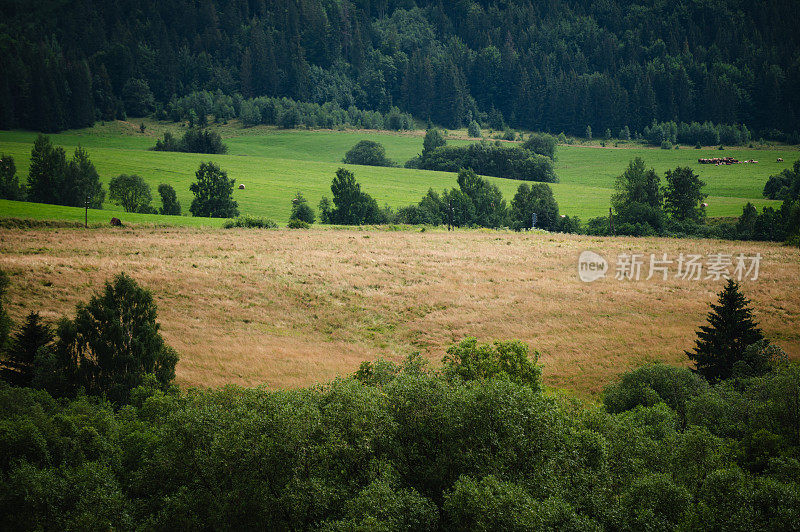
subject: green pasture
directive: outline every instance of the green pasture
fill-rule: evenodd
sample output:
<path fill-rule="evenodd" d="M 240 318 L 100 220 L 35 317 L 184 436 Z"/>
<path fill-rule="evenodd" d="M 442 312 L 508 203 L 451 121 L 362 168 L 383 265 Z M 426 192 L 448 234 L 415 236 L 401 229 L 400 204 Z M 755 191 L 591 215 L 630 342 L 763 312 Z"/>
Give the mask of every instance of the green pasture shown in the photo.
<path fill-rule="evenodd" d="M 69 156 L 79 144 L 87 149 L 104 183 L 121 173 L 139 174 L 153 187 L 154 205 L 160 204 L 155 188 L 161 183 L 170 183 L 175 189 L 186 213 L 193 197 L 188 188 L 201 161 L 214 161 L 246 188 L 233 193 L 243 214 L 267 217 L 284 223 L 289 216 L 291 198 L 297 190 L 303 192 L 314 206 L 324 194 L 330 196 L 330 182 L 345 152 L 361 139 L 373 139 L 386 146 L 387 156 L 401 164 L 421 151 L 422 139 L 420 134 L 352 131 L 279 130 L 265 127 L 242 128 L 234 124 L 219 127 L 230 152 L 225 155 L 213 155 L 155 152 L 148 150 L 166 129 L 180 135 L 181 127 L 146 121 L 145 133 L 140 132 L 138 123 L 118 122 L 99 124 L 92 128 L 51 135 L 53 143 L 64 147 Z M 559 146 L 555 166 L 560 182 L 552 186 L 562 213 L 586 219 L 607 213 L 614 180 L 634 157 L 639 156 L 660 173 L 678 166 L 691 166 L 706 181 L 710 216 L 738 216 L 747 200 L 761 206 L 778 203 L 762 199 L 761 192 L 768 176 L 789 167 L 800 154 L 793 148 L 748 149 L 691 149 L 665 150 L 629 145 L 625 148 L 590 146 Z M 418 201 L 430 187 L 438 191 L 456 186 L 455 174 L 399 168 L 382 168 L 347 165 L 353 170 L 363 189 L 375 197 L 378 202 L 395 208 Z M 0 202 L 0 216 L 45 219 L 83 219 L 83 210 L 28 203 Z M 14 157 L 22 181 L 27 177 L 31 147 L 36 133 L 20 131 L 0 131 L 0 152 Z M 128 221 L 185 225 L 219 225 L 207 220 L 121 213 L 121 209 L 107 201 L 103 211 L 90 211 L 90 220 L 104 221 L 114 214 Z M 697 158 L 731 155 L 741 160 L 754 159 L 760 163 L 717 167 L 697 164 Z M 498 185 L 509 202 L 520 181 L 489 177 Z M 462 145 L 466 140 L 450 140 Z M 786 162 L 775 162 L 781 156 Z"/>

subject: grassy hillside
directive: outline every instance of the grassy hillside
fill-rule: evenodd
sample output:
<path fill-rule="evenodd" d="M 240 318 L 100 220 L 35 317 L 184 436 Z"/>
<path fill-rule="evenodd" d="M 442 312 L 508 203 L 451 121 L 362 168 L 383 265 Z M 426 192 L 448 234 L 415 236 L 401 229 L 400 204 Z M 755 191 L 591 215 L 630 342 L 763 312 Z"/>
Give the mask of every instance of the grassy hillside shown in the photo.
<path fill-rule="evenodd" d="M 273 218 L 284 223 L 289 215 L 290 199 L 296 191 L 302 191 L 314 206 L 323 195 L 330 195 L 330 181 L 345 152 L 359 140 L 369 138 L 383 143 L 391 159 L 402 163 L 421 151 L 422 138 L 419 132 L 396 134 L 385 132 L 278 130 L 261 127 L 244 129 L 231 125 L 220 128 L 230 151 L 225 155 L 211 155 L 153 152 L 148 150 L 166 128 L 180 133 L 179 128 L 146 120 L 147 128 L 143 134 L 134 123 L 116 122 L 52 136 L 53 143 L 64 147 L 69 155 L 79 144 L 87 149 L 104 183 L 122 172 L 142 175 L 154 189 L 162 182 L 174 185 L 183 208 L 187 213 L 192 197 L 188 187 L 200 162 L 213 160 L 247 189 L 234 191 L 242 213 Z M 562 213 L 587 218 L 607 213 L 615 176 L 622 172 L 630 159 L 639 155 L 659 172 L 678 166 L 691 165 L 706 182 L 710 216 L 737 216 L 745 202 L 751 201 L 758 206 L 777 203 L 762 199 L 761 191 L 768 176 L 788 167 L 797 155 L 797 151 L 785 149 L 756 150 L 739 148 L 722 151 L 714 149 L 661 150 L 641 147 L 605 148 L 594 146 L 559 146 L 555 168 L 561 182 L 552 185 Z M 351 166 L 363 188 L 383 204 L 398 207 L 417 201 L 431 187 L 438 191 L 455 186 L 455 175 L 448 173 L 406 169 Z M 22 180 L 27 176 L 31 146 L 35 133 L 3 130 L 0 134 L 0 152 L 14 156 Z M 77 215 L 71 210 L 22 204 L 1 203 L 1 216 L 74 219 Z M 697 164 L 697 158 L 723 155 L 735 156 L 741 160 L 756 159 L 760 164 L 717 167 Z M 520 183 L 514 180 L 491 178 L 509 201 Z M 204 222 L 182 218 L 167 220 L 179 225 L 196 225 Z M 161 219 L 126 215 L 127 220 L 163 223 Z M 108 201 L 103 208 L 113 212 L 122 210 Z M 94 213 L 99 221 L 112 213 Z M 469 140 L 453 139 L 450 143 L 463 144 Z M 784 157 L 785 163 L 776 163 L 778 157 Z"/>
<path fill-rule="evenodd" d="M 666 254 L 673 258 L 682 253 L 762 253 L 760 280 L 743 284 L 766 336 L 796 358 L 800 356 L 800 281 L 797 275 L 798 250 L 776 244 L 647 238 L 612 238 L 475 230 L 446 231 L 306 230 L 240 230 L 130 227 L 94 229 L 0 229 L 0 268 L 11 276 L 5 306 L 18 324 L 29 311 L 39 310 L 49 322 L 70 313 L 113 275 L 124 270 L 155 294 L 165 337 L 182 355 L 176 374 L 181 385 L 214 386 L 230 383 L 291 387 L 327 381 L 335 375 L 354 371 L 361 361 L 383 356 L 397 360 L 416 350 L 438 361 L 448 345 L 470 335 L 483 341 L 519 338 L 541 352 L 545 383 L 592 395 L 625 370 L 656 359 L 674 364 L 687 364 L 683 350 L 690 348 L 722 281 L 689 281 L 677 279 L 623 282 L 610 277 L 587 285 L 577 279 L 577 256 L 586 248 L 601 252 L 612 264 L 622 252 Z"/>

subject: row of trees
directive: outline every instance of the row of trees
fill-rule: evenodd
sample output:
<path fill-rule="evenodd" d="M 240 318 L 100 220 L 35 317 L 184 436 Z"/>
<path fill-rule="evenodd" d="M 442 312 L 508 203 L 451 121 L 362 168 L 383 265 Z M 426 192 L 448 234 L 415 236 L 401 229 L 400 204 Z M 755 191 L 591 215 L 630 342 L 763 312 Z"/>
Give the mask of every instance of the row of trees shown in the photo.
<path fill-rule="evenodd" d="M 552 161 L 555 156 L 556 139 L 549 135 L 534 134 L 520 146 L 512 146 L 504 145 L 500 142 L 490 143 L 484 141 L 466 146 L 448 146 L 440 130 L 428 129 L 423 144 L 423 151 L 419 156 L 407 162 L 405 167 L 455 172 L 462 168 L 470 168 L 483 175 L 530 181 L 549 182 L 557 182 L 558 178 L 553 170 Z"/>
<path fill-rule="evenodd" d="M 588 124 L 595 132 L 628 128 L 641 132 L 654 121 L 747 124 L 761 135 L 795 139 L 800 114 L 798 52 L 800 45 L 793 25 L 799 13 L 793 0 L 775 0 L 766 7 L 757 3 L 665 5 L 632 5 L 620 0 L 593 5 L 571 0 L 542 5 L 536 3 L 408 1 L 330 2 L 319 0 L 291 0 L 244 2 L 170 0 L 154 5 L 148 0 L 135 0 L 121 8 L 118 2 L 84 0 L 79 6 L 48 0 L 32 11 L 13 3 L 1 6 L 0 71 L 6 73 L 0 84 L 0 128 L 24 127 L 45 131 L 89 125 L 94 120 L 143 114 L 160 108 L 167 115 L 169 102 L 192 93 L 224 94 L 212 112 L 219 117 L 232 117 L 238 93 L 242 101 L 265 96 L 387 113 L 392 107 L 452 128 L 475 121 L 582 136 Z"/>
<path fill-rule="evenodd" d="M 509 227 L 519 230 L 532 228 L 533 214 L 537 216 L 536 227 L 551 230 L 563 230 L 573 222 L 568 217 L 559 217 L 558 206 L 550 188 L 546 183 L 521 184 L 509 207 L 497 186 L 469 169 L 459 171 L 457 175 L 458 188 L 445 190 L 440 194 L 430 189 L 418 204 L 399 208 L 394 212 L 388 207 L 381 208 L 371 196 L 362 190 L 353 173 L 341 167 L 331 183 L 332 202 L 324 196 L 319 205 L 321 222 L 348 225 L 396 223 L 413 224 L 446 225 L 456 227 L 486 227 L 490 228 Z"/>
<path fill-rule="evenodd" d="M 399 364 L 387 361 L 364 362 L 355 373 L 322 386 L 291 390 L 224 388 L 181 393 L 170 386 L 169 368 L 174 360 L 158 335 L 154 307 L 148 293 L 122 274 L 71 319 L 78 362 L 58 374 L 80 376 L 74 383 L 87 393 L 75 396 L 76 387 L 44 387 L 37 378 L 43 363 L 64 344 L 59 332 L 51 342 L 47 324 L 30 320 L 14 338 L 11 350 L 36 347 L 31 381 L 15 380 L 29 371 L 3 346 L 4 377 L 13 379 L 13 386 L 0 382 L 0 421 L 5 439 L 0 454 L 0 519 L 11 528 L 257 528 L 267 522 L 279 529 L 496 530 L 523 529 L 637 530 L 708 529 L 791 530 L 799 520 L 800 419 L 796 406 L 800 385 L 800 368 L 763 344 L 743 345 L 757 336 L 746 304 L 733 284 L 724 289 L 699 351 L 719 354 L 720 366 L 744 358 L 764 363 L 757 369 L 734 362 L 732 371 L 709 380 L 687 369 L 655 364 L 628 373 L 604 391 L 602 405 L 583 405 L 542 393 L 538 353 L 519 341 L 497 341 L 486 345 L 469 338 L 448 348 L 440 369 L 431 369 L 418 354 Z"/>
<path fill-rule="evenodd" d="M 729 145 L 748 145 L 751 141 L 751 133 L 745 125 L 730 125 L 720 124 L 716 125 L 710 122 L 700 123 L 695 122 L 689 123 L 682 122 L 678 123 L 672 121 L 659 123 L 654 121 L 651 125 L 644 128 L 642 137 L 654 146 L 660 146 L 665 142 L 674 145 L 678 143 L 699 146 L 714 146 L 722 144 Z"/>
<path fill-rule="evenodd" d="M 204 129 L 192 128 L 185 132 L 181 139 L 177 139 L 169 132 L 165 132 L 163 139 L 157 140 L 156 144 L 152 149 L 155 151 L 163 151 L 197 153 L 210 154 L 223 154 L 227 153 L 227 146 L 223 143 L 219 132 Z"/>
<path fill-rule="evenodd" d="M 32 149 L 30 170 L 26 187 L 20 186 L 13 157 L 0 156 L 0 198 L 82 207 L 101 208 L 106 194 L 99 180 L 99 176 L 84 149 L 77 148 L 73 159 L 67 162 L 63 148 L 53 146 L 48 137 L 39 134 Z M 213 162 L 201 163 L 189 190 L 195 195 L 189 210 L 193 216 L 208 217 L 233 218 L 239 215 L 238 204 L 233 198 L 235 180 L 228 178 L 227 173 Z M 170 184 L 160 184 L 158 190 L 162 205 L 157 211 L 151 204 L 152 194 L 150 187 L 141 176 L 122 174 L 111 179 L 109 183 L 109 199 L 127 212 L 169 215 L 181 215 L 181 207 L 174 189 Z M 190 130 L 185 135 L 182 143 L 192 143 L 196 138 L 201 143 L 219 143 L 219 134 Z M 172 137 L 165 134 L 165 143 Z"/>

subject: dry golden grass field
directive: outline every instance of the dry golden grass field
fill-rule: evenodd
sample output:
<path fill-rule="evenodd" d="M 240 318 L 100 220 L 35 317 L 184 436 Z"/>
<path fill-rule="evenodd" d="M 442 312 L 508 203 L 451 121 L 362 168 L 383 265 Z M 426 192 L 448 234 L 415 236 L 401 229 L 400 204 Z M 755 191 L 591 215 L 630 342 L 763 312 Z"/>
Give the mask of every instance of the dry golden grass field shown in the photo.
<path fill-rule="evenodd" d="M 448 345 L 470 335 L 482 341 L 519 338 L 541 353 L 545 383 L 586 396 L 596 395 L 616 374 L 653 359 L 685 365 L 683 350 L 692 347 L 696 328 L 705 320 L 709 303 L 722 286 L 722 281 L 649 280 L 619 282 L 612 276 L 617 254 L 627 252 L 666 254 L 730 252 L 762 253 L 760 280 L 744 282 L 744 292 L 751 298 L 764 333 L 796 359 L 800 356 L 800 250 L 775 244 L 658 238 L 633 239 L 484 231 L 390 231 L 370 229 L 250 230 L 127 227 L 119 229 L 0 229 L 0 266 L 11 279 L 6 305 L 17 324 L 29 311 L 38 310 L 50 321 L 70 313 L 116 273 L 126 271 L 153 292 L 159 307 L 159 318 L 167 341 L 179 351 L 178 382 L 183 386 L 214 386 L 230 383 L 290 387 L 322 382 L 355 370 L 361 361 L 384 357 L 398 360 L 417 349 L 437 363 Z M 577 256 L 586 248 L 602 253 L 612 264 L 611 276 L 587 285 L 577 277 Z"/>

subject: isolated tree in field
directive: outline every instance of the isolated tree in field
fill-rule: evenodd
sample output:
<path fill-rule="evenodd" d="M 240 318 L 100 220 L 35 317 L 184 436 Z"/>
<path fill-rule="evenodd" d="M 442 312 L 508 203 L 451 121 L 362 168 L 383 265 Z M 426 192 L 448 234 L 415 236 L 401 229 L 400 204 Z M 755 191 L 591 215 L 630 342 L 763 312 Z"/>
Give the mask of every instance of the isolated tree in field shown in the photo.
<path fill-rule="evenodd" d="M 429 128 L 426 132 L 423 142 L 423 146 L 422 157 L 426 157 L 437 148 L 441 147 L 446 145 L 446 141 L 441 131 L 436 128 Z"/>
<path fill-rule="evenodd" d="M 28 181 L 28 199 L 33 202 L 53 204 L 60 204 L 59 198 L 67 166 L 65 153 L 62 147 L 54 147 L 48 137 L 40 134 L 34 142 L 31 154 Z"/>
<path fill-rule="evenodd" d="M 705 184 L 689 167 L 679 167 L 674 170 L 666 170 L 666 185 L 664 191 L 664 201 L 665 209 L 673 220 L 700 223 L 705 217 L 705 209 L 702 205 L 702 201 L 708 196 L 701 191 Z"/>
<path fill-rule="evenodd" d="M 4 154 L 0 156 L 0 199 L 19 200 L 24 199 L 24 189 L 20 186 L 13 157 Z"/>
<path fill-rule="evenodd" d="M 732 375 L 735 364 L 744 359 L 747 347 L 763 339 L 763 335 L 754 320 L 750 302 L 739 290 L 739 283 L 729 279 L 723 289 L 718 295 L 718 303 L 710 305 L 712 310 L 708 315 L 708 325 L 703 325 L 697 333 L 696 347 L 691 351 L 686 352 L 689 359 L 695 362 L 695 371 L 712 382 L 728 378 Z"/>
<path fill-rule="evenodd" d="M 535 212 L 537 219 L 536 227 L 552 231 L 557 228 L 559 220 L 559 212 L 558 205 L 550 188 L 547 184 L 541 183 L 530 185 L 523 183 L 519 187 L 511 203 L 511 214 L 512 227 L 517 230 L 528 229 L 532 228 L 532 217 Z"/>
<path fill-rule="evenodd" d="M 660 187 L 660 178 L 653 169 L 646 169 L 644 161 L 638 157 L 631 161 L 623 174 L 617 177 L 615 183 L 615 192 L 611 200 L 616 215 L 616 219 L 623 223 L 648 223 L 655 231 L 661 231 L 663 224 L 662 195 Z"/>
<path fill-rule="evenodd" d="M 298 192 L 292 200 L 292 208 L 289 220 L 299 220 L 309 224 L 313 224 L 315 220 L 315 215 L 313 209 L 308 204 L 308 202 L 301 192 Z"/>
<path fill-rule="evenodd" d="M 181 207 L 174 189 L 170 184 L 159 184 L 158 191 L 161 198 L 162 206 L 159 210 L 159 214 L 164 215 L 172 215 L 177 216 L 181 215 Z"/>
<path fill-rule="evenodd" d="M 109 197 L 112 202 L 123 207 L 126 212 L 146 212 L 150 206 L 152 198 L 150 187 L 141 176 L 122 174 L 112 178 L 109 184 Z"/>
<path fill-rule="evenodd" d="M 42 321 L 38 312 L 31 312 L 27 317 L 25 322 L 12 341 L 6 358 L 2 363 L 2 378 L 14 386 L 30 386 L 33 380 L 36 372 L 35 364 L 37 356 L 42 348 L 47 348 L 52 342 L 54 338 L 52 330 Z"/>
<path fill-rule="evenodd" d="M 349 164 L 390 167 L 396 165 L 393 161 L 389 160 L 386 156 L 385 148 L 380 143 L 368 140 L 362 140 L 350 149 L 346 154 L 343 160 L 344 163 Z"/>
<path fill-rule="evenodd" d="M 58 360 L 68 364 L 63 373 L 74 376 L 74 385 L 85 390 L 87 394 L 104 396 L 116 403 L 126 403 L 131 390 L 144 383 L 149 374 L 164 389 L 174 380 L 177 355 L 164 341 L 159 331 L 160 326 L 157 322 L 157 307 L 150 292 L 140 286 L 130 277 L 121 272 L 112 282 L 107 282 L 103 293 L 93 296 L 87 305 L 79 305 L 74 321 L 65 320 L 59 325 L 56 349 Z"/>
<path fill-rule="evenodd" d="M 190 191 L 194 193 L 195 197 L 190 207 L 191 214 L 197 217 L 232 218 L 239 215 L 237 202 L 233 200 L 234 179 L 228 179 L 227 174 L 212 162 L 201 163 L 196 175 L 197 181 L 190 186 Z"/>

